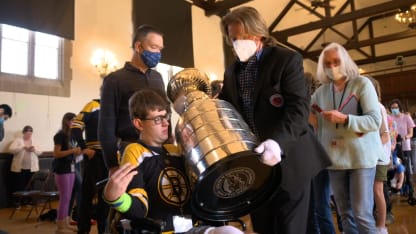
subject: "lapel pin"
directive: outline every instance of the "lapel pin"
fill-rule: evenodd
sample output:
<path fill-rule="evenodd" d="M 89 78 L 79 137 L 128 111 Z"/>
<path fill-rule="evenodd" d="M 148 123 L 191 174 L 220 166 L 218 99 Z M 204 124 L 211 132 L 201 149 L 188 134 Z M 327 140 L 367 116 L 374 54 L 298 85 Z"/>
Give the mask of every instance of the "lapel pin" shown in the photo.
<path fill-rule="evenodd" d="M 272 106 L 277 107 L 279 107 L 283 106 L 284 102 L 283 96 L 280 94 L 273 94 L 269 99 L 270 102 Z"/>

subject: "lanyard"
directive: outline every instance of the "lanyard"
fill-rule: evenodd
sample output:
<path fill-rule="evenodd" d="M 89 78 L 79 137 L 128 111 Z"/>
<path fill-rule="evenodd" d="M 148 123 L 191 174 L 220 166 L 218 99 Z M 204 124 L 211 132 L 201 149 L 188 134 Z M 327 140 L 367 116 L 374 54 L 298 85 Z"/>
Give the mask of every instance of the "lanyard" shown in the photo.
<path fill-rule="evenodd" d="M 344 87 L 338 107 L 336 106 L 335 93 L 334 84 L 332 84 L 332 90 L 333 104 L 333 108 L 334 110 L 338 110 L 338 109 L 341 105 L 344 98 L 345 93 L 347 88 L 348 83 L 347 81 Z"/>
<path fill-rule="evenodd" d="M 338 109 L 341 105 L 344 98 L 345 93 L 347 88 L 348 82 L 349 81 L 347 81 L 344 87 L 338 107 L 336 107 L 335 93 L 334 82 L 332 85 L 332 90 L 333 104 L 333 108 L 334 110 L 338 110 Z M 336 128 L 338 128 L 338 124 L 336 122 Z"/>

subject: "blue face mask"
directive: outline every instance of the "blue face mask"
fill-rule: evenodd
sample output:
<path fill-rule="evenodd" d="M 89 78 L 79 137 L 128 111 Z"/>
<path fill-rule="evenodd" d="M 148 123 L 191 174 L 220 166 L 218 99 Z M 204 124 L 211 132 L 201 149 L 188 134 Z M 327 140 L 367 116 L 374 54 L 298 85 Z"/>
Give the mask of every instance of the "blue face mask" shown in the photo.
<path fill-rule="evenodd" d="M 147 50 L 143 50 L 142 54 L 141 52 L 141 57 L 145 65 L 149 67 L 149 68 L 153 68 L 154 67 L 158 64 L 161 59 L 161 53 L 159 52 L 152 52 Z"/>
<path fill-rule="evenodd" d="M 3 124 L 4 122 L 4 118 L 2 117 L 0 117 L 0 124 Z"/>
<path fill-rule="evenodd" d="M 399 108 L 391 108 L 391 111 L 393 115 L 399 115 L 400 113 Z"/>

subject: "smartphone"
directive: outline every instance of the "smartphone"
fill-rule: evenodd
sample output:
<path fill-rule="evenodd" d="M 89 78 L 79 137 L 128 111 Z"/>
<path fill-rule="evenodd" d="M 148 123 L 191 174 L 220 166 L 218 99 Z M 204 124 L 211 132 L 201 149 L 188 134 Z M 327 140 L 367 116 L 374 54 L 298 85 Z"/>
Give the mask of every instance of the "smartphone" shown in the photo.
<path fill-rule="evenodd" d="M 317 104 L 313 104 L 312 107 L 316 112 L 321 113 L 322 111 L 322 110 Z"/>

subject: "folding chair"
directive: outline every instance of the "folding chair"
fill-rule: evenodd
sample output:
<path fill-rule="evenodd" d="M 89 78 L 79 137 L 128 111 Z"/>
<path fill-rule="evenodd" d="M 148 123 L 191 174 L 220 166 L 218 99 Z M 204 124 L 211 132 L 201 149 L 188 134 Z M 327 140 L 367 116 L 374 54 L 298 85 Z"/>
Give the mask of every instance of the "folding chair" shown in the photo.
<path fill-rule="evenodd" d="M 39 214 L 43 214 L 43 212 L 47 209 L 51 210 L 52 208 L 52 204 L 51 206 L 52 201 L 60 200 L 59 199 L 59 192 L 57 189 L 54 178 L 54 174 L 53 172 L 49 172 L 46 180 L 41 190 L 37 195 L 36 193 L 38 204 L 43 203 L 43 205 Z M 39 222 L 39 218 L 38 216 L 38 220 Z"/>
<path fill-rule="evenodd" d="M 12 219 L 17 210 L 25 211 L 29 211 L 26 217 L 26 221 L 29 218 L 33 211 L 37 212 L 38 200 L 38 196 L 41 192 L 50 174 L 49 170 L 41 170 L 34 173 L 23 191 L 15 191 L 12 195 L 16 202 L 15 206 L 9 218 Z M 29 206 L 27 210 L 24 206 L 25 205 Z"/>

